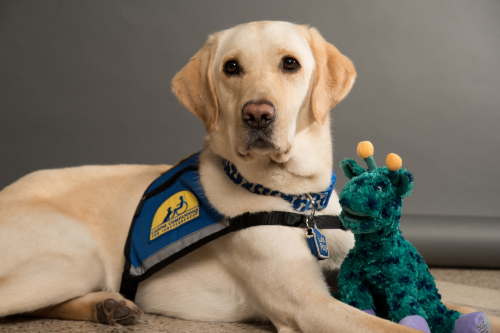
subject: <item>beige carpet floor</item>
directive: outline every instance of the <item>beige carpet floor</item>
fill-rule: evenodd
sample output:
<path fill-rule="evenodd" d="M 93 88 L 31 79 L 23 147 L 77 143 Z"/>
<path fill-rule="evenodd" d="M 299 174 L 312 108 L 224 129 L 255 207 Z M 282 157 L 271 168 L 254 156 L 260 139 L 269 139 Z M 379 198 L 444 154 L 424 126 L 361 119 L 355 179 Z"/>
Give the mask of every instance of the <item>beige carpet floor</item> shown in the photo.
<path fill-rule="evenodd" d="M 86 322 L 43 319 L 36 319 L 17 316 L 0 319 L 0 332 L 32 332 L 41 333 L 58 332 L 62 333 L 71 332 L 118 332 L 122 333 L 141 332 L 224 332 L 277 332 L 271 325 L 267 324 L 250 323 L 246 324 L 194 322 L 147 314 L 143 316 L 139 324 L 128 327 L 114 327 Z M 500 270 L 434 269 L 430 270 L 437 281 L 437 285 L 445 301 L 468 306 L 481 310 L 490 315 L 500 316 Z"/>

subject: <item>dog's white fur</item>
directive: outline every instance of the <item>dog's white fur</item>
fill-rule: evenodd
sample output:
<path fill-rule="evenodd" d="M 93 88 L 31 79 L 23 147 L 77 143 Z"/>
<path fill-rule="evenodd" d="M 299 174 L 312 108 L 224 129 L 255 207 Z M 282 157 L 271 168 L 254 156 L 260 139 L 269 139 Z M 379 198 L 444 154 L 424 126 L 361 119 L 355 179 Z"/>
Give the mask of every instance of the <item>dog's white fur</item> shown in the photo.
<path fill-rule="evenodd" d="M 185 106 L 204 121 L 208 134 L 200 166 L 200 179 L 210 201 L 221 213 L 231 217 L 247 212 L 268 211 L 293 211 L 286 202 L 278 198 L 255 195 L 232 183 L 222 170 L 222 157 L 231 160 L 249 181 L 288 193 L 301 193 L 321 191 L 328 187 L 332 168 L 332 151 L 328 111 L 348 93 L 354 81 L 355 72 L 351 62 L 323 39 L 315 29 L 283 22 L 254 22 L 214 34 L 173 81 L 174 92 Z M 169 166 L 122 165 L 118 166 L 92 166 L 35 172 L 4 189 L 0 195 L 0 316 L 25 312 L 47 317 L 97 321 L 95 305 L 107 299 L 124 300 L 118 293 L 124 261 L 123 249 L 133 213 L 145 188 Z M 220 321 L 240 321 L 269 318 L 280 332 L 410 332 L 414 330 L 365 314 L 332 298 L 321 272 L 337 269 L 354 240 L 350 233 L 337 230 L 325 230 L 332 259 L 320 263 L 312 257 L 307 246 L 303 229 L 274 226 L 249 228 L 217 239 L 170 265 L 140 284 L 136 299 L 137 306 L 147 312 L 193 320 Z M 240 112 L 245 102 L 266 99 L 274 104 L 277 115 L 268 149 L 255 149 L 247 140 Z M 243 75 L 231 77 L 223 73 L 224 62 L 235 59 L 244 68 Z M 296 73 L 286 73 L 279 67 L 284 56 L 293 56 L 302 66 Z M 339 214 L 340 208 L 334 193 L 328 207 L 318 214 Z M 127 307 L 135 310 L 135 305 L 126 300 Z"/>

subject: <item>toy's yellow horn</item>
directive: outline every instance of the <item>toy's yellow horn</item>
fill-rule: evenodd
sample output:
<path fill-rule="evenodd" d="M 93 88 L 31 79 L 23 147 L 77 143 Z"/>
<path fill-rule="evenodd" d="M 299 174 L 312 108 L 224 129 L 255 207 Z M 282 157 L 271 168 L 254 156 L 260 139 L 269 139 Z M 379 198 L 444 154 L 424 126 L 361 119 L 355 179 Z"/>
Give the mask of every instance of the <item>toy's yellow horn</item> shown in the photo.
<path fill-rule="evenodd" d="M 362 141 L 364 142 L 360 142 L 357 147 L 357 153 L 360 158 L 365 159 L 371 156 L 373 156 L 374 152 L 374 148 L 371 142 L 369 141 Z"/>
<path fill-rule="evenodd" d="M 395 171 L 401 168 L 402 164 L 402 159 L 397 154 L 391 153 L 387 156 L 386 161 L 386 165 L 389 170 L 394 171 Z"/>
<path fill-rule="evenodd" d="M 357 148 L 357 152 L 358 156 L 364 160 L 367 164 L 368 168 L 368 170 L 375 170 L 377 167 L 376 163 L 373 157 L 374 152 L 374 148 L 371 142 L 367 141 L 363 141 L 358 144 Z"/>

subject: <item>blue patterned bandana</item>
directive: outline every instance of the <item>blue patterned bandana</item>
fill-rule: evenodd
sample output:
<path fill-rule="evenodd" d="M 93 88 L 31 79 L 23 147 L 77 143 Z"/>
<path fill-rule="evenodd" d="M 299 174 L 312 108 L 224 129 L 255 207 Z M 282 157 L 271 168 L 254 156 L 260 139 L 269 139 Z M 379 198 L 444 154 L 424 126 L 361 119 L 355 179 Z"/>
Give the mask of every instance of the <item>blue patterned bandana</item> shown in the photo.
<path fill-rule="evenodd" d="M 295 195 L 282 193 L 278 191 L 274 191 L 261 185 L 248 182 L 238 171 L 235 165 L 233 165 L 229 160 L 223 160 L 224 170 L 231 180 L 236 184 L 241 186 L 251 192 L 260 195 L 273 196 L 281 198 L 290 203 L 295 211 L 304 212 L 311 209 L 311 202 L 305 194 Z M 331 185 L 324 191 L 316 193 L 309 193 L 315 202 L 316 210 L 322 210 L 327 206 L 336 180 L 336 176 L 333 170 L 332 171 Z"/>

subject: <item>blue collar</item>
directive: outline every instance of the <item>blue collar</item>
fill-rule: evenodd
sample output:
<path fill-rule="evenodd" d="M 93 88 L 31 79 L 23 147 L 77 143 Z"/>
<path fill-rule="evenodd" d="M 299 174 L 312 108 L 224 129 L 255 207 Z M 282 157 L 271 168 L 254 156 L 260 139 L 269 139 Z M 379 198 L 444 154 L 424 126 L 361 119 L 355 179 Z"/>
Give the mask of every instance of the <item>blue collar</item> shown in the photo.
<path fill-rule="evenodd" d="M 223 160 L 224 170 L 231 180 L 236 184 L 241 186 L 251 192 L 257 194 L 262 195 L 279 197 L 290 203 L 295 211 L 304 212 L 311 209 L 311 204 L 307 196 L 304 194 L 297 195 L 287 194 L 277 191 L 272 190 L 261 185 L 248 182 L 238 171 L 235 165 L 227 160 Z M 322 210 L 327 206 L 333 190 L 336 179 L 336 175 L 332 169 L 331 185 L 324 191 L 316 193 L 309 193 L 315 202 L 317 210 Z"/>

